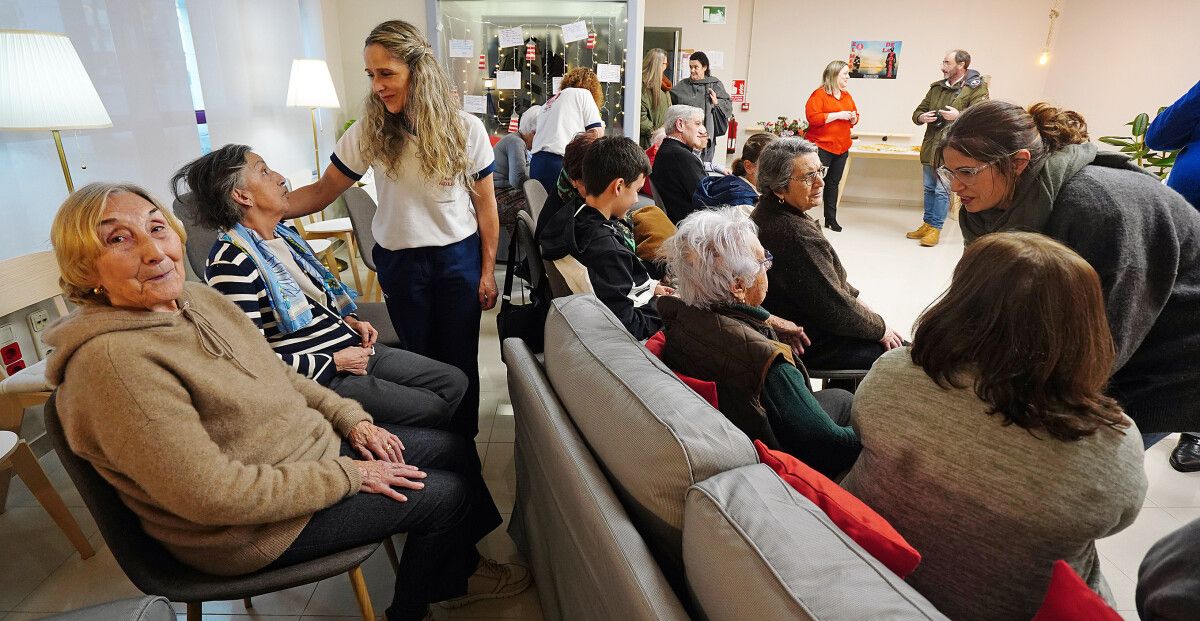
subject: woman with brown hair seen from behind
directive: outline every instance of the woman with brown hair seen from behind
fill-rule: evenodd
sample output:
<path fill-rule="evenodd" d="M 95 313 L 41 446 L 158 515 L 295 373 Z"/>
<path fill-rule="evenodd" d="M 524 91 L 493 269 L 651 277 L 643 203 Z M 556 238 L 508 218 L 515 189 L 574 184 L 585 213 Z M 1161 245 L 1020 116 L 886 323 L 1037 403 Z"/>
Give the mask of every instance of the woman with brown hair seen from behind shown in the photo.
<path fill-rule="evenodd" d="M 990 234 L 968 248 L 955 269 L 949 290 L 918 319 L 912 345 L 885 353 L 858 387 L 851 418 L 863 446 L 861 455 L 842 485 L 882 515 L 923 555 L 922 563 L 907 580 L 950 618 L 961 620 L 1028 620 L 1038 610 L 1047 589 L 1054 561 L 1063 558 L 1088 585 L 1113 603 L 1100 569 L 1094 541 L 1121 531 L 1135 520 L 1147 488 L 1138 428 L 1104 392 L 1115 354 L 1105 317 L 1099 278 L 1085 260 L 1062 244 L 1034 232 Z"/>
<path fill-rule="evenodd" d="M 331 156 L 332 163 L 317 182 L 288 194 L 287 219 L 303 216 L 323 209 L 372 168 L 380 202 L 371 227 L 377 244 L 372 252 L 392 323 L 403 338 L 406 350 L 455 366 L 468 376 L 468 388 L 451 421 L 449 429 L 471 440 L 477 434 L 479 398 L 478 346 L 481 311 L 491 309 L 498 299 L 494 272 L 499 226 L 492 176 L 495 156 L 481 120 L 460 110 L 454 100 L 446 96 L 451 83 L 423 35 L 411 23 L 395 20 L 376 25 L 365 41 L 364 60 L 371 91 L 364 103 L 364 115 L 342 135 Z"/>
<path fill-rule="evenodd" d="M 532 145 L 529 177 L 539 181 L 550 195 L 555 193 L 558 179 L 563 167 L 563 158 L 567 144 L 580 132 L 587 132 L 597 139 L 605 134 L 600 109 L 605 104 L 602 86 L 594 71 L 585 67 L 578 67 L 569 71 L 562 79 L 559 92 L 546 101 L 538 118 L 537 131 Z"/>
<path fill-rule="evenodd" d="M 951 127 L 933 157 L 944 182 L 963 199 L 960 223 L 966 244 L 992 231 L 1022 230 L 1042 232 L 1076 250 L 1098 273 L 1116 351 L 1108 394 L 1117 399 L 1144 435 L 1146 448 L 1171 432 L 1200 430 L 1200 213 L 1183 198 L 1119 153 L 1098 151 L 1095 144 L 1087 141 L 1086 123 L 1079 114 L 1036 103 L 1028 112 L 1013 104 L 993 100 L 970 107 Z M 1169 462 L 1180 471 L 1200 471 L 1200 435 L 1184 433 Z"/>

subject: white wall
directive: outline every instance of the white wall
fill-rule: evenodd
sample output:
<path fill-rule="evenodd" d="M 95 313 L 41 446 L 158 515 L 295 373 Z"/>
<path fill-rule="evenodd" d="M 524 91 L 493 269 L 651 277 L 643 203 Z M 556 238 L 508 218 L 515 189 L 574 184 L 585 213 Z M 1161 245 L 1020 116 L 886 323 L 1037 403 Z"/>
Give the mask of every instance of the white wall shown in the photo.
<path fill-rule="evenodd" d="M 40 1 L 0 0 L 0 28 L 41 30 L 66 33 L 72 41 L 114 124 L 111 128 L 62 132 L 64 146 L 76 188 L 95 181 L 127 181 L 144 185 L 162 199 L 168 198 L 167 181 L 178 157 L 199 155 L 199 141 L 190 97 L 174 2 L 101 2 L 82 0 Z M 50 131 L 0 131 L 0 260 L 48 248 L 49 230 L 55 211 L 68 194 Z"/>
<path fill-rule="evenodd" d="M 342 82 L 343 108 L 338 113 L 339 127 L 347 120 L 358 118 L 361 113 L 363 101 L 369 93 L 369 85 L 363 70 L 362 43 L 373 28 L 381 22 L 393 19 L 402 19 L 415 25 L 429 38 L 427 27 L 427 12 L 424 0 L 357 0 L 351 2 L 341 1 L 329 3 L 336 6 L 336 12 L 331 14 L 336 20 L 341 49 L 336 53 L 331 45 L 331 66 L 335 55 L 339 59 Z"/>

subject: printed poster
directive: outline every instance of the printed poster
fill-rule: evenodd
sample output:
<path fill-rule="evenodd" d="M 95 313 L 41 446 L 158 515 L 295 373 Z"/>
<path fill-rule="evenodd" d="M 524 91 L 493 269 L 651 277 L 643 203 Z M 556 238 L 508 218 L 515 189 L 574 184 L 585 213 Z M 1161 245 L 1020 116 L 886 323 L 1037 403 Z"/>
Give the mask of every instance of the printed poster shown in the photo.
<path fill-rule="evenodd" d="M 898 60 L 902 45 L 902 41 L 852 41 L 848 62 L 851 78 L 886 79 L 896 79 L 898 70 Z"/>
<path fill-rule="evenodd" d="M 702 12 L 702 23 L 709 24 L 726 24 L 726 6 L 704 6 Z"/>

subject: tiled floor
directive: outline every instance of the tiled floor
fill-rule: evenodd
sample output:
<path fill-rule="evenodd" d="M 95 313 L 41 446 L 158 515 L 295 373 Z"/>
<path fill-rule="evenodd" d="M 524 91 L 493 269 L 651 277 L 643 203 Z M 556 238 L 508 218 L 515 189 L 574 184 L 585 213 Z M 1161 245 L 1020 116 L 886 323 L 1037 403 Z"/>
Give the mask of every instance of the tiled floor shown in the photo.
<path fill-rule="evenodd" d="M 19 481 L 14 481 L 5 514 L 0 515 L 0 621 L 22 621 L 97 603 L 139 594 L 117 566 L 54 453 L 42 458 L 42 463 L 98 551 L 95 557 L 83 562 Z M 881 312 L 891 325 L 907 337 L 914 319 L 947 286 L 953 265 L 961 253 L 961 236 L 951 222 L 939 247 L 919 248 L 916 242 L 904 239 L 901 233 L 919 224 L 920 214 L 909 209 L 846 207 L 839 218 L 846 230 L 828 234 L 865 301 Z M 1138 565 L 1150 545 L 1169 532 L 1200 516 L 1200 474 L 1179 474 L 1165 462 L 1176 438 L 1170 437 L 1146 453 L 1146 466 L 1151 485 L 1144 510 L 1129 529 L 1099 543 L 1103 569 L 1124 617 L 1135 620 L 1133 597 Z M 507 521 L 515 495 L 513 463 L 513 418 L 508 399 L 504 365 L 500 362 L 494 312 L 483 318 L 481 333 L 481 430 L 477 445 L 484 462 L 485 477 Z M 214 602 L 207 605 L 205 619 L 270 619 L 280 621 L 306 619 L 357 619 L 357 608 L 346 577 L 337 576 L 317 584 L 254 598 L 254 608 L 249 613 L 240 602 Z M 484 602 L 440 615 L 444 618 L 503 619 L 541 619 L 535 588 L 520 596 L 501 602 Z M 364 571 L 377 613 L 382 611 L 389 601 L 394 575 L 382 550 L 367 562 Z M 484 554 L 503 561 L 518 558 L 503 526 L 487 537 L 481 546 Z"/>

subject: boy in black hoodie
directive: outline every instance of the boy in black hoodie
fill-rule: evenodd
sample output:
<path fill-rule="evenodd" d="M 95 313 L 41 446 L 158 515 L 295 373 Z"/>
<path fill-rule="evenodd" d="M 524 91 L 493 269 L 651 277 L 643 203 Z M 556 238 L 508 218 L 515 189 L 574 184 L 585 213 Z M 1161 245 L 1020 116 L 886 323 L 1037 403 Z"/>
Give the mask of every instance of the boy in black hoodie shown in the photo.
<path fill-rule="evenodd" d="M 637 201 L 638 193 L 650 171 L 649 161 L 636 142 L 624 137 L 605 137 L 596 140 L 588 149 L 583 161 L 584 205 L 575 210 L 563 209 L 546 223 L 541 238 L 544 259 L 553 261 L 569 254 L 586 267 L 594 293 L 618 318 L 634 337 L 640 340 L 648 339 L 663 326 L 654 306 L 656 296 L 673 294 L 673 290 L 660 284 L 651 276 L 636 254 L 632 232 L 624 219 L 627 212 Z"/>

